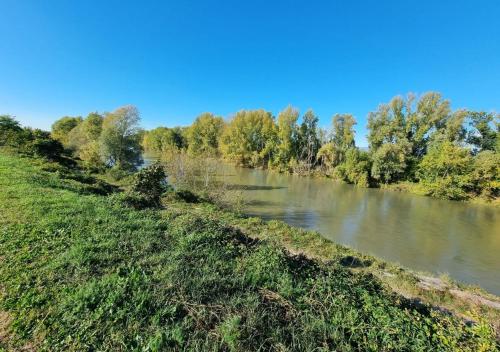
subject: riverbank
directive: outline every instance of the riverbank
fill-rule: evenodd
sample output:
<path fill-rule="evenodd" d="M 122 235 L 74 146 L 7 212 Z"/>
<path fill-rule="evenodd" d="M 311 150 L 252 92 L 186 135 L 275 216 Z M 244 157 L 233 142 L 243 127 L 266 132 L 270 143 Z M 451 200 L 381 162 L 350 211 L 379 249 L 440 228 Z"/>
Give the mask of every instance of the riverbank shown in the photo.
<path fill-rule="evenodd" d="M 277 221 L 267 223 L 257 218 L 245 218 L 206 203 L 188 203 L 173 192 L 163 200 L 164 209 L 136 210 L 124 206 L 111 188 L 76 170 L 69 170 L 57 164 L 0 154 L 0 224 L 2 231 L 0 245 L 0 346 L 6 349 L 97 350 L 311 350 L 315 349 L 360 350 L 494 350 L 498 347 L 490 324 L 500 321 L 494 308 L 432 289 L 413 295 L 412 290 L 420 290 L 414 274 L 398 267 L 334 244 L 314 233 L 290 227 Z M 431 307 L 436 301 L 443 307 L 476 323 L 468 324 L 463 319 Z M 495 297 L 477 292 L 483 298 L 495 301 Z M 463 292 L 477 293 L 449 283 Z M 476 312 L 465 315 L 470 308 Z"/>
<path fill-rule="evenodd" d="M 437 199 L 446 200 L 451 200 L 444 197 L 438 197 L 432 196 L 419 182 L 402 181 L 394 183 L 390 183 L 386 184 L 382 183 L 378 184 L 372 184 L 368 187 L 355 185 L 339 178 L 334 177 L 331 173 L 326 172 L 322 169 L 314 168 L 310 171 L 304 170 L 300 172 L 285 172 L 273 168 L 261 167 L 252 167 L 238 166 L 231 162 L 220 159 L 214 159 L 219 161 L 222 164 L 230 164 L 236 167 L 261 170 L 272 173 L 297 176 L 302 177 L 307 177 L 321 179 L 327 179 L 340 184 L 348 184 L 354 187 L 376 189 L 400 192 Z M 486 205 L 494 207 L 500 207 L 500 198 L 491 198 L 473 195 L 471 194 L 467 199 L 453 200 L 454 201 L 466 203 Z M 153 153 L 145 155 L 146 165 L 148 165 L 154 161 L 161 160 L 160 156 Z"/>
<path fill-rule="evenodd" d="M 376 188 L 379 188 L 385 190 L 400 192 L 408 193 L 420 196 L 424 196 L 433 198 L 437 198 L 428 194 L 424 188 L 418 183 L 412 182 L 398 182 L 400 183 L 388 184 L 383 184 Z M 476 204 L 486 205 L 494 207 L 500 207 L 500 198 L 493 198 L 493 199 L 477 196 L 479 197 L 472 197 L 466 200 L 458 201 L 461 202 Z"/>

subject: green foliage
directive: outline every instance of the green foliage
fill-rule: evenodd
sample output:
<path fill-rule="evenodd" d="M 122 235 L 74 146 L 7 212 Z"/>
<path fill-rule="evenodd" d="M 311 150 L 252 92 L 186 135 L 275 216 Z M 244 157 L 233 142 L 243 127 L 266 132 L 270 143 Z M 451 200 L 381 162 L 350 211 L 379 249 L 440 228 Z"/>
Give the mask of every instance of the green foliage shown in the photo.
<path fill-rule="evenodd" d="M 37 129 L 31 130 L 26 128 L 25 133 L 25 143 L 22 147 L 21 150 L 31 155 L 40 157 L 44 157 L 53 160 L 59 159 L 64 150 L 62 144 L 58 141 L 53 139 L 50 133 L 48 132 Z"/>
<path fill-rule="evenodd" d="M 473 164 L 472 176 L 475 192 L 488 199 L 494 199 L 500 195 L 500 154 L 490 150 L 485 150 L 480 152 L 474 157 Z"/>
<path fill-rule="evenodd" d="M 341 163 L 345 156 L 345 151 L 342 150 L 332 142 L 329 142 L 322 145 L 318 152 L 316 157 L 323 167 L 324 166 L 327 170 L 336 167 Z"/>
<path fill-rule="evenodd" d="M 135 210 L 122 206 L 112 198 L 79 192 L 82 186 L 76 179 L 68 183 L 53 172 L 40 170 L 36 162 L 0 154 L 0 183 L 3 187 L 0 197 L 2 236 L 0 240 L 0 275 L 2 279 L 1 310 L 12 322 L 2 339 L 0 347 L 9 350 L 22 350 L 26 345 L 33 349 L 58 351 L 77 350 L 113 351 L 118 350 L 289 350 L 298 351 L 331 350 L 354 351 L 403 350 L 476 351 L 482 348 L 496 349 L 494 332 L 488 324 L 466 325 L 459 319 L 432 310 L 424 306 L 418 307 L 386 290 L 374 276 L 348 270 L 336 258 L 327 263 L 293 255 L 267 241 L 259 241 L 236 229 L 224 213 L 212 209 L 206 215 L 191 206 L 160 210 Z M 264 232 L 273 236 L 278 229 L 271 224 L 262 224 Z"/>
<path fill-rule="evenodd" d="M 82 160 L 84 165 L 88 168 L 97 171 L 102 171 L 105 167 L 105 166 L 100 154 L 101 148 L 100 149 L 99 138 L 102 131 L 103 117 L 95 112 L 89 114 L 84 120 L 69 132 L 68 140 L 65 146 L 74 152 L 74 154 Z"/>
<path fill-rule="evenodd" d="M 316 158 L 324 169 L 328 171 L 334 170 L 337 177 L 351 183 L 354 183 L 361 186 L 368 186 L 368 176 L 363 174 L 363 169 L 367 167 L 367 163 L 357 159 L 359 155 L 359 151 L 355 147 L 355 141 L 354 139 L 355 133 L 353 128 L 356 122 L 353 116 L 348 114 L 335 114 L 332 120 L 332 133 L 330 141 L 322 145 L 317 154 Z M 359 166 L 353 165 L 353 162 L 361 162 Z M 347 155 L 350 151 L 349 160 L 347 160 Z M 356 168 L 359 170 L 354 170 Z"/>
<path fill-rule="evenodd" d="M 349 183 L 351 183 L 361 187 L 368 187 L 370 183 L 370 179 L 369 175 L 370 169 L 370 157 L 368 153 L 360 150 L 356 148 L 349 148 L 345 155 L 345 162 L 339 165 L 335 170 L 337 177 Z"/>
<path fill-rule="evenodd" d="M 284 171 L 288 169 L 291 160 L 297 158 L 298 140 L 297 142 L 298 134 L 298 130 L 297 121 L 299 114 L 298 110 L 290 106 L 289 106 L 278 114 L 277 125 L 277 132 L 278 142 L 273 160 L 273 165 L 280 170 Z"/>
<path fill-rule="evenodd" d="M 332 121 L 333 126 L 333 130 L 332 141 L 334 145 L 341 150 L 346 151 L 346 150 L 355 146 L 355 142 L 354 138 L 355 134 L 354 130 L 354 126 L 356 122 L 353 116 L 349 114 L 335 114 Z"/>
<path fill-rule="evenodd" d="M 255 167 L 263 167 L 267 166 L 277 142 L 277 135 L 276 126 L 272 117 L 271 113 L 261 110 L 242 110 L 235 115 L 225 128 L 221 140 L 221 147 L 222 155 L 226 158 L 241 165 Z"/>
<path fill-rule="evenodd" d="M 100 135 L 102 131 L 103 118 L 100 114 L 96 113 L 90 113 L 86 118 L 69 132 L 68 136 L 68 140 L 65 145 L 67 147 L 73 150 L 78 153 L 86 144 L 98 141 Z"/>
<path fill-rule="evenodd" d="M 15 119 L 7 115 L 2 115 L 0 118 L 0 146 L 5 146 L 12 147 L 19 152 L 33 156 L 46 158 L 52 160 L 59 160 L 64 149 L 60 142 L 52 138 L 50 133 L 39 129 L 23 128 L 21 126 Z"/>
<path fill-rule="evenodd" d="M 498 132 L 494 130 L 493 123 L 499 124 L 500 120 L 500 115 L 494 113 L 478 112 L 470 111 L 468 115 L 470 122 L 469 124 L 473 129 L 469 131 L 467 138 L 468 143 L 474 146 L 476 152 L 483 150 L 495 150 L 497 143 L 497 138 Z"/>
<path fill-rule="evenodd" d="M 431 147 L 420 163 L 417 175 L 422 185 L 430 195 L 437 197 L 459 200 L 468 198 L 468 191 L 472 187 L 470 172 L 471 172 L 472 160 L 469 150 L 458 146 L 448 140 Z"/>
<path fill-rule="evenodd" d="M 142 149 L 140 144 L 139 125 L 140 117 L 137 109 L 132 106 L 126 106 L 116 110 L 112 113 L 107 114 L 103 121 L 102 132 L 99 138 L 100 150 L 101 157 L 106 165 L 125 170 L 133 170 L 142 163 Z"/>
<path fill-rule="evenodd" d="M 224 127 L 224 122 L 221 117 L 217 117 L 210 113 L 204 113 L 197 117 L 193 123 L 189 128 L 187 132 L 188 148 L 188 152 L 194 155 L 217 156 L 218 152 L 219 140 Z"/>
<path fill-rule="evenodd" d="M 23 130 L 19 122 L 9 115 L 0 115 L 0 146 L 11 146 L 15 147 L 15 146 L 19 145 L 20 136 Z"/>
<path fill-rule="evenodd" d="M 70 136 L 69 135 L 72 130 L 82 123 L 82 117 L 74 117 L 66 116 L 56 121 L 52 124 L 51 133 L 52 138 L 56 139 L 66 146 L 70 140 Z"/>
<path fill-rule="evenodd" d="M 159 127 L 152 130 L 145 132 L 142 141 L 142 145 L 146 153 L 147 152 L 156 154 L 185 148 L 187 145 L 187 141 L 184 135 L 184 131 L 180 127 L 171 128 L 163 127 Z"/>
<path fill-rule="evenodd" d="M 320 148 L 320 140 L 318 134 L 318 122 L 319 120 L 312 110 L 308 110 L 303 117 L 303 121 L 299 127 L 298 136 L 298 148 L 299 152 L 298 156 L 298 160 L 304 162 L 308 170 L 315 166 L 317 160 L 316 157 L 318 152 Z"/>
<path fill-rule="evenodd" d="M 137 172 L 134 177 L 130 191 L 144 198 L 147 205 L 150 206 L 159 206 L 161 203 L 161 196 L 168 188 L 166 179 L 167 175 L 166 175 L 163 167 L 159 164 L 154 164 Z"/>
<path fill-rule="evenodd" d="M 369 114 L 368 126 L 369 130 L 368 139 L 373 156 L 373 163 L 374 167 L 372 175 L 375 179 L 385 182 L 393 182 L 403 178 L 412 179 L 416 170 L 416 165 L 426 153 L 431 134 L 437 130 L 444 128 L 450 116 L 449 102 L 443 99 L 439 93 L 430 92 L 425 94 L 415 103 L 415 97 L 410 93 L 406 99 L 398 96 L 392 99 L 390 103 L 380 105 L 378 110 Z M 388 162 L 391 166 L 384 166 L 384 161 Z M 393 166 L 394 170 L 388 170 Z"/>
<path fill-rule="evenodd" d="M 207 112 L 198 116 L 191 126 L 170 128 L 160 127 L 146 132 L 139 129 L 140 118 L 137 109 L 131 106 L 122 107 L 104 116 L 93 112 L 83 120 L 79 117 L 64 117 L 53 124 L 52 135 L 77 157 L 85 167 L 96 172 L 110 169 L 119 176 L 133 172 L 142 162 L 142 151 L 153 154 L 171 165 L 175 173 L 168 173 L 187 187 L 186 179 L 203 179 L 205 189 L 215 189 L 209 180 L 215 178 L 214 159 L 220 157 L 245 167 L 273 168 L 279 171 L 305 175 L 316 174 L 331 176 L 360 186 L 402 183 L 415 185 L 404 189 L 421 190 L 430 195 L 453 199 L 465 199 L 479 196 L 494 202 L 498 197 L 498 187 L 494 165 L 500 151 L 500 119 L 497 113 L 463 110 L 451 111 L 449 102 L 438 93 L 430 92 L 417 97 L 409 93 L 407 97 L 396 96 L 388 103 L 380 105 L 377 110 L 369 114 L 368 127 L 369 157 L 356 149 L 354 127 L 357 121 L 351 114 L 334 114 L 331 133 L 318 127 L 319 120 L 312 110 L 307 110 L 298 126 L 299 111 L 290 105 L 279 113 L 276 121 L 270 112 L 262 110 L 241 110 L 227 123 L 220 117 Z M 0 145 L 9 146 L 31 155 L 43 155 L 53 159 L 62 152 L 58 145 L 39 132 L 22 128 L 11 116 L 3 115 L 0 119 Z M 434 171 L 423 169 L 436 166 L 430 160 L 436 157 L 435 152 L 422 163 L 430 148 L 449 144 L 470 149 L 473 156 L 485 151 L 492 151 L 477 158 L 470 158 L 469 175 L 457 174 L 454 168 L 445 174 L 430 178 Z M 422 182 L 422 187 L 417 187 L 416 182 Z M 448 186 L 450 190 L 439 190 Z M 193 161 L 187 161 L 188 155 Z"/>
<path fill-rule="evenodd" d="M 372 163 L 371 174 L 373 178 L 382 182 L 387 183 L 393 182 L 403 178 L 405 174 L 405 170 L 407 169 L 409 156 L 411 149 L 410 143 L 404 139 L 397 142 L 399 143 L 387 143 L 383 144 L 376 150 L 372 156 Z"/>

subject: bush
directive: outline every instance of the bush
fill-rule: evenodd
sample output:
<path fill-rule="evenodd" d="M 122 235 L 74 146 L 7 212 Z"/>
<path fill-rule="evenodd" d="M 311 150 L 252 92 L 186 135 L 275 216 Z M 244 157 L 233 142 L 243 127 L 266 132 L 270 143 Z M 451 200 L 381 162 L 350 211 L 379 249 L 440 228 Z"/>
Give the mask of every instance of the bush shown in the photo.
<path fill-rule="evenodd" d="M 64 149 L 61 143 L 51 137 L 50 133 L 39 129 L 23 128 L 21 126 L 15 119 L 8 115 L 0 115 L 0 146 L 8 146 L 16 149 L 18 151 L 33 156 L 46 158 L 50 160 L 55 160 L 60 159 Z"/>
<path fill-rule="evenodd" d="M 27 137 L 27 141 L 24 146 L 24 151 L 31 155 L 39 157 L 43 157 L 51 160 L 55 160 L 60 158 L 62 153 L 63 153 L 64 149 L 61 143 L 51 137 L 49 132 L 44 131 L 37 129 L 34 130 L 26 129 Z"/>
<path fill-rule="evenodd" d="M 168 189 L 168 185 L 166 179 L 167 176 L 163 167 L 159 164 L 154 164 L 141 170 L 135 174 L 130 194 L 131 197 L 138 201 L 140 200 L 140 204 L 144 203 L 144 205 L 153 207 L 161 205 L 161 195 Z"/>
<path fill-rule="evenodd" d="M 336 167 L 334 172 L 336 176 L 346 182 L 354 184 L 361 187 L 369 187 L 369 178 L 370 162 L 368 153 L 363 152 L 356 148 L 351 148 L 347 150 L 345 162 L 341 163 Z"/>
<path fill-rule="evenodd" d="M 117 167 L 113 167 L 106 170 L 106 175 L 114 181 L 120 181 L 130 176 L 131 176 L 132 173 L 129 171 L 123 170 Z"/>

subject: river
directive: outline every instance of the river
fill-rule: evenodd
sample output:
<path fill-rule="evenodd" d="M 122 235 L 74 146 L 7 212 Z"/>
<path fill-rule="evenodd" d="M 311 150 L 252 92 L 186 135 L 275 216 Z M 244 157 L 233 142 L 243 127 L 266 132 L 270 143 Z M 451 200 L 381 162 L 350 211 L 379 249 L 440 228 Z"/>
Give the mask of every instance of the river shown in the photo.
<path fill-rule="evenodd" d="M 318 231 L 326 238 L 409 268 L 438 274 L 447 273 L 451 278 L 465 283 L 478 285 L 492 293 L 500 295 L 500 209 L 489 206 L 442 200 L 399 192 L 358 188 L 351 185 L 340 184 L 328 179 L 285 175 L 270 171 L 226 166 L 224 171 L 226 182 L 241 190 L 247 203 L 244 210 L 247 215 L 260 217 L 267 220 L 272 219 L 282 220 L 290 225 Z"/>

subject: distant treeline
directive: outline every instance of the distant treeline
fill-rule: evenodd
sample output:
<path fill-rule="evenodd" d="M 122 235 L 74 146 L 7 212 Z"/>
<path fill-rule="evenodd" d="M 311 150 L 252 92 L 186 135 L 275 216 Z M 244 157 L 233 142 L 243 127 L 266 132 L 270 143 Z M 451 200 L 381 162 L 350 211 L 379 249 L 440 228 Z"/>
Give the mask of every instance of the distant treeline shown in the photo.
<path fill-rule="evenodd" d="M 85 117 L 64 117 L 53 123 L 51 136 L 91 168 L 110 168 L 132 170 L 142 162 L 141 153 L 183 153 L 198 157 L 220 157 L 245 167 L 258 167 L 299 174 L 319 173 L 363 187 L 405 183 L 416 184 L 420 193 L 448 199 L 466 199 L 480 196 L 487 199 L 496 199 L 500 192 L 500 114 L 479 111 L 461 110 L 451 111 L 450 102 L 437 93 L 431 92 L 418 97 L 410 94 L 406 97 L 397 96 L 386 104 L 382 104 L 368 116 L 368 150 L 361 150 L 355 144 L 355 117 L 349 114 L 337 114 L 333 116 L 331 130 L 323 130 L 318 125 L 318 118 L 311 109 L 299 119 L 299 111 L 289 105 L 275 117 L 265 110 L 241 110 L 227 121 L 210 113 L 200 114 L 190 127 L 160 127 L 146 132 L 139 128 L 139 115 L 135 107 L 127 106 L 105 114 L 92 113 Z M 0 128 L 11 131 L 7 126 L 17 123 L 11 118 L 4 115 L 0 121 Z"/>

